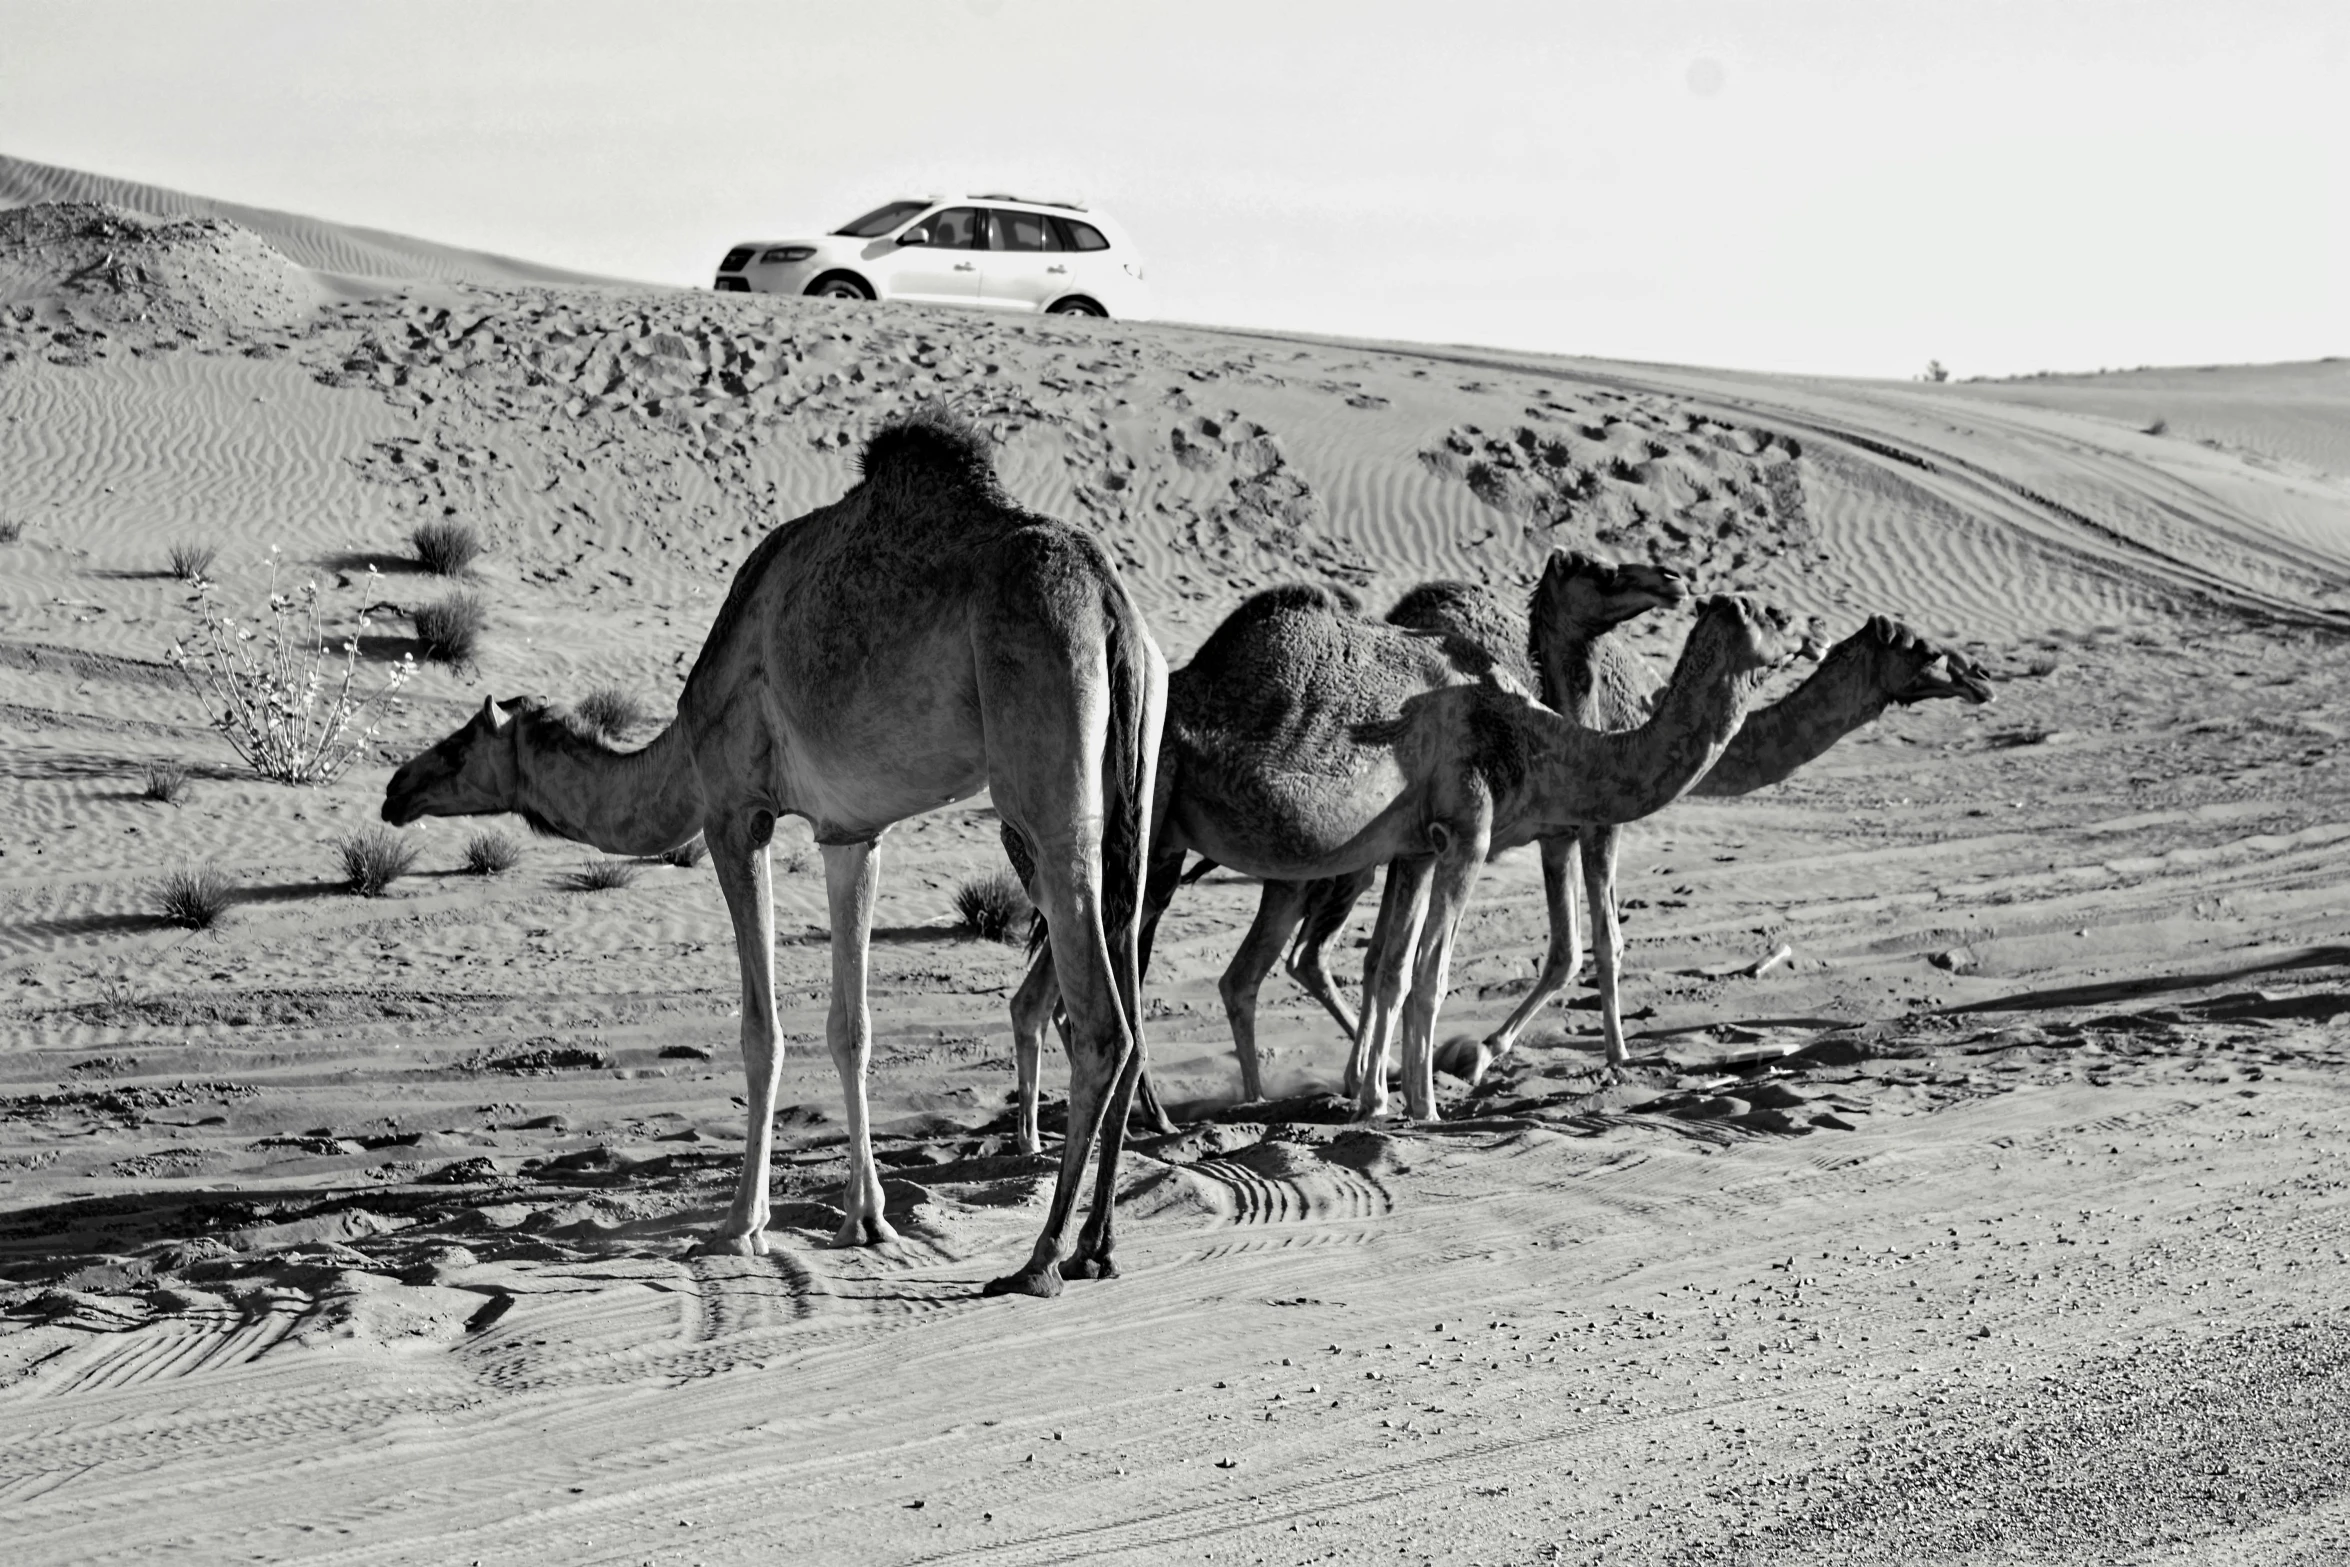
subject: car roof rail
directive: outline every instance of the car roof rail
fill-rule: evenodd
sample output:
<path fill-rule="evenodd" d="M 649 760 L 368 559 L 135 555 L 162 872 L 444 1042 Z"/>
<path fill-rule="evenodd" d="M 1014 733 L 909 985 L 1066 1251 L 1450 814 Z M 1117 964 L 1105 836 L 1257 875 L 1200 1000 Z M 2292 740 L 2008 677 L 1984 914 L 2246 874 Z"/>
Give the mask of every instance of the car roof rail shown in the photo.
<path fill-rule="evenodd" d="M 1006 192 L 972 193 L 964 199 L 987 201 L 1013 201 L 1027 205 L 1051 207 L 1064 210 L 1083 212 L 1089 209 L 1083 199 L 1050 199 L 1029 197 Z"/>

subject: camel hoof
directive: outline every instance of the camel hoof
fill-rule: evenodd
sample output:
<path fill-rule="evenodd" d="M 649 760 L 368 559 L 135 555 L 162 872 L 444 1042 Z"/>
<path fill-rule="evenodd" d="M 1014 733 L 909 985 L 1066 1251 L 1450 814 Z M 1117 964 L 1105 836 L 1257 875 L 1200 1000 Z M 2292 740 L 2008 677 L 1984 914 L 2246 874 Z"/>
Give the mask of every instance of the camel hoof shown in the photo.
<path fill-rule="evenodd" d="M 768 1254 L 768 1243 L 764 1230 L 756 1230 L 731 1236 L 722 1233 L 711 1236 L 694 1248 L 691 1255 L 697 1257 L 742 1256 L 763 1256 Z"/>
<path fill-rule="evenodd" d="M 1060 1293 L 1062 1281 L 1060 1272 L 1051 1266 L 1039 1268 L 1033 1265 L 1018 1272 L 988 1281 L 983 1287 L 982 1296 L 1025 1295 L 1047 1299 L 1055 1297 Z"/>
<path fill-rule="evenodd" d="M 1061 1277 L 1068 1280 L 1105 1280 L 1119 1277 L 1119 1271 L 1109 1255 L 1091 1256 L 1080 1253 L 1063 1260 L 1059 1266 Z"/>
<path fill-rule="evenodd" d="M 837 1248 L 850 1248 L 862 1246 L 878 1246 L 897 1242 L 901 1237 L 881 1216 L 856 1216 L 852 1215 L 835 1235 L 831 1244 Z"/>

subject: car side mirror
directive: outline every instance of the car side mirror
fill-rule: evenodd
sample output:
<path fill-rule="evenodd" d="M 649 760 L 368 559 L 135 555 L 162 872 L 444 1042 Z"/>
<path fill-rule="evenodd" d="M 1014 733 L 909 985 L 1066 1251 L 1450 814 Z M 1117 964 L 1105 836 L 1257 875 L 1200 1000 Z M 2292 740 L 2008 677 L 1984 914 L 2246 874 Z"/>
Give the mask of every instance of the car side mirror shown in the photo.
<path fill-rule="evenodd" d="M 930 232 L 922 225 L 916 225 L 899 236 L 898 243 L 902 246 L 922 246 L 930 243 Z"/>

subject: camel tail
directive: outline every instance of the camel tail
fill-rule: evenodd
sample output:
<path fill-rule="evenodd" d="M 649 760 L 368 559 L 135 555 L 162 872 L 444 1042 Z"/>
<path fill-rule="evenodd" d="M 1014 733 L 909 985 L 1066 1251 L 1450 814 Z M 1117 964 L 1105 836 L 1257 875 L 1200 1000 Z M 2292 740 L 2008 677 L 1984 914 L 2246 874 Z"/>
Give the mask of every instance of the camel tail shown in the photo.
<path fill-rule="evenodd" d="M 1128 993 L 1129 1006 L 1139 1007 L 1138 946 L 1150 841 L 1150 816 L 1157 763 L 1165 683 L 1162 664 L 1136 606 L 1120 586 L 1110 604 L 1107 644 L 1111 698 L 1108 742 L 1103 760 L 1104 814 L 1102 903 L 1105 932 Z"/>

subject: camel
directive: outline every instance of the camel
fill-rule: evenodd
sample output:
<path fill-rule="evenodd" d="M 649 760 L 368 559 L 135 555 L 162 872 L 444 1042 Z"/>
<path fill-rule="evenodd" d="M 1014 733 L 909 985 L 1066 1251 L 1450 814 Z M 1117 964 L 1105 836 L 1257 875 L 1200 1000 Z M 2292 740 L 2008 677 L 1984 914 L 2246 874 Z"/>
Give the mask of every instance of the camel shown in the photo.
<path fill-rule="evenodd" d="M 1798 645 L 1783 615 L 1734 598 L 1713 601 L 1700 616 L 1658 712 L 1640 729 L 1600 735 L 1546 711 L 1502 681 L 1458 682 L 1454 666 L 1428 664 L 1436 640 L 1356 618 L 1311 587 L 1258 594 L 1221 625 L 1171 687 L 1146 899 L 1145 938 L 1172 894 L 1187 850 L 1271 882 L 1306 883 L 1391 863 L 1387 901 L 1427 910 L 1429 886 L 1438 887 L 1435 920 L 1384 918 L 1372 949 L 1413 957 L 1422 927 L 1441 932 L 1444 949 L 1497 820 L 1508 834 L 1583 821 L 1631 820 L 1662 807 L 1712 764 L 1737 728 L 1762 673 L 1792 657 Z M 1040 957 L 1014 1006 L 1016 1029 L 1026 1002 L 1039 1032 L 1050 1005 L 1049 963 Z M 1403 994 L 1400 966 L 1367 992 L 1365 1039 Z M 1358 1109 L 1366 1117 L 1386 1113 L 1384 1070 L 1359 1082 Z M 1405 1046 L 1433 1025 L 1433 1008 L 1416 984 Z M 1413 1115 L 1433 1115 L 1432 1096 L 1411 1094 Z"/>
<path fill-rule="evenodd" d="M 1795 658 L 1810 642 L 1785 613 L 1736 596 L 1716 596 L 1702 606 L 1668 685 L 1643 725 L 1599 732 L 1493 683 L 1436 690 L 1412 701 L 1392 724 L 1367 727 L 1353 738 L 1364 748 L 1385 748 L 1412 787 L 1413 822 L 1423 843 L 1392 857 L 1366 960 L 1363 1013 L 1352 1056 L 1358 1116 L 1373 1120 L 1387 1111 L 1386 1057 L 1390 1037 L 1400 1025 L 1406 1110 L 1414 1120 L 1434 1119 L 1434 1018 L 1446 992 L 1451 948 L 1479 869 L 1493 854 L 1577 827 L 1634 822 L 1668 805 L 1713 767 L 1738 730 L 1764 676 Z"/>
<path fill-rule="evenodd" d="M 1379 630 L 1360 637 L 1352 657 L 1380 665 L 1391 683 L 1357 715 L 1368 719 L 1415 690 L 1482 677 L 1530 692 L 1535 686 L 1535 662 L 1523 615 L 1514 617 L 1477 587 L 1440 581 L 1414 589 L 1387 621 L 1421 635 L 1403 639 Z M 1677 571 L 1643 564 L 1617 565 L 1560 551 L 1552 557 L 1531 598 L 1536 617 L 1566 629 L 1589 623 L 1613 625 L 1653 607 L 1680 602 L 1687 590 Z M 1254 1031 L 1255 1000 L 1265 974 L 1289 941 L 1310 884 L 1271 878 L 1264 882 L 1257 915 L 1223 979 L 1222 987 L 1247 1100 L 1263 1097 Z M 1013 1000 L 1019 1139 L 1024 1152 L 1039 1153 L 1038 1070 L 1045 1027 L 1056 1008 L 1049 964 L 1033 965 Z M 1238 635 L 1257 618 L 1289 612 L 1355 616 L 1360 606 L 1349 592 L 1329 586 L 1292 586 L 1256 596 L 1238 609 L 1216 636 Z M 1199 660 L 1170 676 L 1170 702 L 1179 701 L 1217 662 L 1210 647 Z M 1154 1096 L 1147 1068 L 1140 1084 L 1139 1114 L 1159 1132 L 1174 1130 Z M 1375 864 L 1342 879 L 1359 893 L 1376 874 Z M 1006 852 L 1025 881 L 1019 845 L 1007 835 Z M 1146 969 L 1155 913 L 1147 920 L 1142 939 Z M 1345 1004 L 1326 983 L 1321 993 L 1335 1012 Z M 1185 880 L 1195 879 L 1216 864 L 1203 859 Z M 1409 607 L 1425 625 L 1405 618 Z"/>
<path fill-rule="evenodd" d="M 987 1293 L 1057 1294 L 1063 1279 L 1113 1276 L 1113 1195 L 1128 1102 L 1141 1068 L 1138 924 L 1166 678 L 1164 661 L 1108 558 L 1085 532 L 1019 509 L 1001 491 L 983 438 L 945 415 L 928 410 L 887 424 L 864 447 L 860 481 L 838 502 L 776 528 L 743 563 L 686 682 L 675 723 L 639 751 L 621 752 L 535 699 L 488 701 L 470 722 L 394 774 L 381 811 L 386 821 L 515 811 L 540 830 L 616 853 L 659 853 L 702 833 L 732 920 L 741 972 L 749 1128 L 738 1190 L 709 1247 L 741 1254 L 764 1253 L 778 1060 L 769 843 L 779 816 L 806 817 L 823 855 L 831 919 L 832 980 L 827 1039 L 846 1103 L 851 1160 L 838 1245 L 893 1242 L 872 1152 L 865 1082 L 870 1052 L 867 957 L 882 834 L 897 821 L 987 790 L 1029 857 L 1070 1024 L 1070 1123 L 1051 1206 L 1027 1264 L 986 1286 Z M 1102 1148 L 1093 1205 L 1067 1260 L 1061 1247 L 1097 1133 Z"/>
<path fill-rule="evenodd" d="M 1955 697 L 1972 705 L 1991 701 L 1993 690 L 1981 666 L 1883 616 L 1872 616 L 1859 631 L 1835 645 L 1808 680 L 1780 700 L 1753 711 L 1714 767 L 1688 791 L 1690 797 L 1733 798 L 1779 782 L 1879 716 L 1887 707 Z M 1621 1023 L 1621 941 L 1614 887 L 1619 828 L 1589 824 L 1539 840 L 1549 923 L 1549 945 L 1538 979 L 1504 1023 L 1484 1040 L 1462 1037 L 1445 1045 L 1436 1064 L 1472 1085 L 1512 1050 L 1527 1024 L 1580 972 L 1583 960 L 1575 884 L 1579 860 L 1592 922 L 1604 1045 L 1611 1066 L 1629 1061 Z M 1591 728 L 1622 729 L 1644 720 L 1661 691 L 1653 672 L 1592 616 L 1579 622 L 1537 616 L 1532 639 L 1544 702 Z M 1321 949 L 1343 925 L 1369 881 L 1356 878 L 1318 883 L 1307 895 L 1288 969 L 1353 1038 L 1357 1019 L 1322 968 Z M 1457 613 L 1447 599 L 1406 597 L 1389 617 L 1459 635 L 1481 634 L 1477 622 Z"/>

